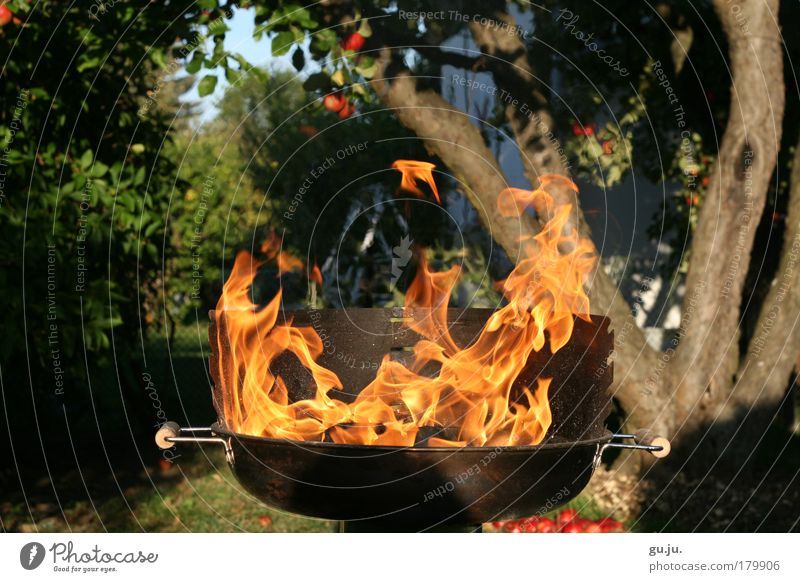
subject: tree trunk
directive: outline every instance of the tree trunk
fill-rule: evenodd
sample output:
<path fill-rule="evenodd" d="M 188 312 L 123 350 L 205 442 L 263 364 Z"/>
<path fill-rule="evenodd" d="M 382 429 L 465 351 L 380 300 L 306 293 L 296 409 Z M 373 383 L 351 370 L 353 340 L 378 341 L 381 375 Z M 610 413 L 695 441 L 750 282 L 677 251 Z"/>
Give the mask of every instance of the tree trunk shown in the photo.
<path fill-rule="evenodd" d="M 698 432 L 716 421 L 720 407 L 731 395 L 740 358 L 739 331 L 743 285 L 746 277 L 757 224 L 763 212 L 768 187 L 776 163 L 785 103 L 780 32 L 776 21 L 778 0 L 761 0 L 740 4 L 741 11 L 733 11 L 727 1 L 717 0 L 715 6 L 727 38 L 732 79 L 730 114 L 706 196 L 701 207 L 697 227 L 693 235 L 681 324 L 682 337 L 670 369 L 670 383 L 677 393 L 674 409 L 674 430 L 695 441 Z M 743 393 L 741 384 L 736 390 L 744 402 L 755 402 L 759 393 Z"/>
<path fill-rule="evenodd" d="M 746 354 L 739 367 L 735 386 L 725 401 L 717 403 L 713 414 L 721 428 L 713 435 L 719 447 L 729 447 L 732 453 L 739 454 L 750 448 L 761 439 L 778 411 L 787 391 L 800 348 L 800 259 L 800 140 L 798 140 L 793 159 L 789 200 L 781 259 L 766 299 L 762 305 L 757 324 Z"/>

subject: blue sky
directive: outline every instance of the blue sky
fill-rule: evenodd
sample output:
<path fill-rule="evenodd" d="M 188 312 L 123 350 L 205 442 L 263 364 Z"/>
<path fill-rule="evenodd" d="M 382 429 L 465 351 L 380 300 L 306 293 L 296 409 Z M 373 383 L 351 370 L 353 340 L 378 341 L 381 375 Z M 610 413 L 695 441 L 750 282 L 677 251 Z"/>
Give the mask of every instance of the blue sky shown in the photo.
<path fill-rule="evenodd" d="M 252 64 L 258 66 L 268 65 L 270 69 L 277 70 L 291 69 L 291 55 L 279 57 L 272 57 L 270 53 L 270 43 L 266 36 L 259 41 L 253 40 L 255 10 L 251 8 L 246 10 L 236 9 L 233 18 L 226 23 L 230 29 L 226 34 L 225 48 L 230 52 L 240 54 Z M 217 72 L 219 81 L 213 94 L 202 98 L 198 95 L 196 86 L 186 94 L 185 100 L 198 102 L 202 112 L 201 122 L 207 121 L 213 118 L 216 112 L 215 104 L 222 96 L 228 84 L 221 68 Z M 209 40 L 208 45 L 210 51 L 214 47 Z M 209 70 L 202 73 L 207 74 Z"/>

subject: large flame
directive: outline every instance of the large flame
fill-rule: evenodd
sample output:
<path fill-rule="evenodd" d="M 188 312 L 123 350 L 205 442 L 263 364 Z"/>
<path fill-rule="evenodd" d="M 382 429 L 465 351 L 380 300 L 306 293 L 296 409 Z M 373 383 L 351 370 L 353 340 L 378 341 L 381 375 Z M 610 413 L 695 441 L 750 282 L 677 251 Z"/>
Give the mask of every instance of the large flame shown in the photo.
<path fill-rule="evenodd" d="M 591 243 L 579 237 L 576 231 L 565 232 L 572 209 L 567 205 L 556 207 L 545 186 L 563 177 L 544 176 L 537 190 L 507 189 L 500 193 L 498 203 L 501 214 L 518 215 L 530 206 L 545 210 L 551 218 L 537 235 L 525 241 L 521 260 L 501 286 L 508 303 L 491 315 L 475 342 L 459 347 L 448 331 L 447 310 L 450 296 L 460 274 L 457 266 L 442 272 L 431 271 L 422 252 L 415 277 L 407 292 L 404 323 L 423 338 L 413 346 L 413 359 L 408 366 L 385 355 L 373 381 L 349 404 L 335 397 L 342 384 L 336 374 L 316 363 L 324 347 L 314 328 L 277 324 L 281 298 L 280 291 L 264 308 L 256 308 L 250 297 L 249 287 L 262 262 L 245 252 L 239 253 L 216 309 L 220 341 L 228 339 L 229 351 L 218 347 L 221 382 L 233 382 L 232 386 L 223 385 L 225 421 L 232 430 L 249 435 L 354 444 L 413 446 L 424 432 L 427 446 L 486 446 L 533 445 L 542 441 L 552 421 L 548 397 L 551 379 L 538 378 L 535 386 L 514 385 L 532 352 L 541 350 L 548 342 L 552 353 L 563 347 L 572 335 L 574 314 L 589 320 L 589 301 L 582 285 L 596 263 Z M 271 373 L 270 366 L 277 356 L 287 351 L 293 353 L 310 373 L 316 387 L 313 397 L 292 402 L 282 378 Z M 301 268 L 302 262 L 279 251 L 279 241 L 271 237 L 262 249 L 266 259 L 278 262 L 279 272 Z M 438 368 L 433 377 L 423 371 Z M 431 175 L 429 184 L 438 197 Z"/>

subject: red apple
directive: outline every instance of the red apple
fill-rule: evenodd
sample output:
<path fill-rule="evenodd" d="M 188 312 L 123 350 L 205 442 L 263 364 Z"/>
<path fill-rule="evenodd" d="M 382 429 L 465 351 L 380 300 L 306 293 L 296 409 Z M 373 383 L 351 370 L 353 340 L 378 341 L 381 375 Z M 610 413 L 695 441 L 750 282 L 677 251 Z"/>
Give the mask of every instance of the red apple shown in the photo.
<path fill-rule="evenodd" d="M 346 98 L 340 93 L 331 93 L 333 94 L 326 95 L 323 100 L 323 104 L 325 108 L 332 112 L 340 112 L 346 104 Z"/>
<path fill-rule="evenodd" d="M 350 117 L 355 111 L 355 106 L 350 103 L 346 101 L 344 105 L 338 112 L 338 116 L 343 119 Z"/>
<path fill-rule="evenodd" d="M 354 32 L 345 37 L 341 43 L 341 47 L 345 50 L 351 50 L 357 52 L 362 48 L 365 42 L 365 37 L 358 32 Z"/>
<path fill-rule="evenodd" d="M 622 522 L 615 520 L 611 518 L 603 518 L 597 523 L 601 526 L 601 531 L 606 532 L 617 532 L 622 531 Z"/>
<path fill-rule="evenodd" d="M 558 523 L 565 524 L 574 520 L 578 517 L 578 512 L 574 509 L 565 509 L 560 511 L 558 515 Z"/>
<path fill-rule="evenodd" d="M 4 4 L 0 6 L 0 27 L 4 26 L 11 22 L 13 18 L 13 14 L 9 8 Z"/>
<path fill-rule="evenodd" d="M 547 518 L 541 518 L 537 524 L 537 531 L 541 533 L 552 533 L 557 531 L 557 525 L 553 519 Z"/>
<path fill-rule="evenodd" d="M 604 530 L 601 524 L 595 521 L 587 520 L 584 524 L 578 524 L 583 526 L 583 531 L 587 533 L 602 533 Z"/>
<path fill-rule="evenodd" d="M 578 136 L 590 136 L 594 135 L 595 129 L 594 124 L 590 124 L 583 126 L 576 121 L 572 125 L 573 135 Z"/>

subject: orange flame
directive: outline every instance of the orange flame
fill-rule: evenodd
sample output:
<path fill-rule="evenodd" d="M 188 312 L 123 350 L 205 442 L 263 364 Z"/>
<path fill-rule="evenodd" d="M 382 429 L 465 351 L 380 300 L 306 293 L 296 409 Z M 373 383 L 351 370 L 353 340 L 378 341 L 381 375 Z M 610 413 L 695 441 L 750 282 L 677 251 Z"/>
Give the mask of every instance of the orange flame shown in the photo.
<path fill-rule="evenodd" d="M 317 264 L 314 264 L 308 277 L 309 280 L 321 286 L 323 285 L 323 279 L 321 271 Z"/>
<path fill-rule="evenodd" d="M 432 172 L 435 168 L 434 164 L 427 162 L 411 160 L 397 160 L 392 164 L 392 168 L 399 170 L 402 175 L 400 188 L 410 192 L 424 199 L 424 194 L 417 185 L 417 179 L 425 182 L 431 189 L 437 202 L 441 204 L 439 193 L 433 177 Z"/>
<path fill-rule="evenodd" d="M 275 259 L 278 269 L 279 275 L 302 270 L 305 264 L 299 259 L 282 250 L 282 241 L 274 232 L 270 232 L 260 247 L 259 251 L 266 255 L 267 259 Z"/>
<path fill-rule="evenodd" d="M 552 422 L 548 396 L 552 378 L 538 378 L 535 386 L 519 386 L 515 384 L 531 353 L 542 349 L 548 341 L 552 353 L 566 345 L 572 333 L 574 315 L 589 319 L 589 301 L 582 284 L 595 265 L 593 246 L 573 231 L 564 233 L 571 208 L 567 205 L 557 208 L 545 188 L 556 179 L 544 176 L 537 190 L 506 189 L 499 195 L 500 212 L 520 214 L 528 206 L 549 208 L 552 217 L 538 234 L 529 240 L 522 258 L 501 286 L 508 303 L 492 314 L 477 339 L 467 347 L 459 347 L 448 331 L 447 307 L 460 273 L 456 266 L 442 272 L 431 271 L 421 253 L 417 273 L 407 293 L 404 314 L 405 324 L 424 338 L 413 346 L 414 360 L 407 366 L 385 355 L 373 381 L 349 404 L 335 398 L 335 391 L 343 387 L 339 377 L 316 362 L 324 347 L 314 328 L 276 325 L 281 296 L 280 292 L 261 310 L 251 302 L 248 289 L 261 263 L 246 253 L 240 253 L 217 306 L 218 329 L 225 328 L 230 346 L 229 356 L 219 358 L 221 380 L 235 385 L 223 386 L 225 420 L 233 431 L 252 435 L 299 440 L 330 440 L 337 443 L 403 446 L 414 446 L 424 426 L 428 429 L 427 446 L 499 446 L 540 444 Z M 270 363 L 285 350 L 294 354 L 311 375 L 317 388 L 312 398 L 291 402 L 284 380 L 270 372 Z M 265 248 L 266 258 L 281 261 L 279 252 Z M 422 371 L 437 366 L 439 371 L 432 378 Z M 570 252 L 559 251 L 559 244 L 570 242 Z"/>

